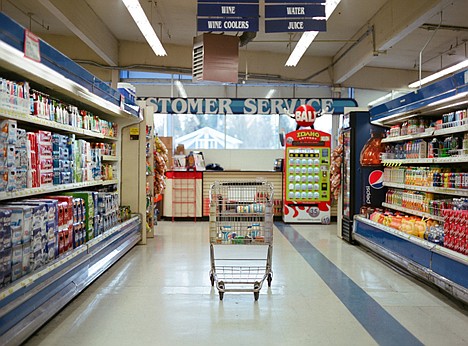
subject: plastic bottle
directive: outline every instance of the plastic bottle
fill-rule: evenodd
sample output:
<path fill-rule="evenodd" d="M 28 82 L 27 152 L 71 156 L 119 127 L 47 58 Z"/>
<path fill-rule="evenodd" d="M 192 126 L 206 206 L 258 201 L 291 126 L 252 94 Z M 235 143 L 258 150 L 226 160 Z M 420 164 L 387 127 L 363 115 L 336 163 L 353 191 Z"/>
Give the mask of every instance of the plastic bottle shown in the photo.
<path fill-rule="evenodd" d="M 364 146 L 360 154 L 360 162 L 362 166 L 372 166 L 381 164 L 381 153 L 385 151 L 385 149 L 381 142 L 382 138 L 382 134 L 372 131 L 371 133 L 371 137 L 368 141 Z"/>

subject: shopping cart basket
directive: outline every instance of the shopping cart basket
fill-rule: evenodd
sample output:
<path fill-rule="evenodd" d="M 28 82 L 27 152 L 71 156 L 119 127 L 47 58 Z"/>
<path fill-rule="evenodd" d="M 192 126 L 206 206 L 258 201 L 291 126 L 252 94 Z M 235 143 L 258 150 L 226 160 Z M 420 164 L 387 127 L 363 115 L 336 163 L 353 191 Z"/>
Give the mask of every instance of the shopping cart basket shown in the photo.
<path fill-rule="evenodd" d="M 272 279 L 273 212 L 273 188 L 270 183 L 263 181 L 229 181 L 213 183 L 210 192 L 210 257 L 211 263 L 210 280 L 213 287 L 215 283 L 222 301 L 225 292 L 253 292 L 255 300 L 257 300 L 265 278 L 270 288 Z M 263 258 L 260 254 L 259 249 L 263 251 Z M 223 255 L 217 257 L 219 253 Z M 265 257 L 265 248 L 267 249 Z"/>

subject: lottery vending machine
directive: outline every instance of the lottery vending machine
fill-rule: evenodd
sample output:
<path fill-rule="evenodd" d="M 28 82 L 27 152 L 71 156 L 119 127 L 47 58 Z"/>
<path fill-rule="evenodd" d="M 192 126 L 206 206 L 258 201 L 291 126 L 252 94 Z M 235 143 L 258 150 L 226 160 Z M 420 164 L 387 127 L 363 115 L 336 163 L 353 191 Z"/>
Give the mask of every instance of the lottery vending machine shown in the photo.
<path fill-rule="evenodd" d="M 324 132 L 312 129 L 303 129 L 286 134 L 285 141 L 284 202 L 283 217 L 283 221 L 287 223 L 316 223 L 329 224 L 331 216 L 330 183 L 330 157 L 331 135 Z"/>

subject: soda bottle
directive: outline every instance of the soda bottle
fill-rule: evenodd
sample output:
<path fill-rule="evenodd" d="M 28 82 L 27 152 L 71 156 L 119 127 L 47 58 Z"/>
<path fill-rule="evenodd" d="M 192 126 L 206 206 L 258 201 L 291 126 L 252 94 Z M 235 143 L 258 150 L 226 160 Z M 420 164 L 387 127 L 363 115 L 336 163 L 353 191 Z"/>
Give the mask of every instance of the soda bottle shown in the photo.
<path fill-rule="evenodd" d="M 373 166 L 381 164 L 381 153 L 385 152 L 385 148 L 381 142 L 382 138 L 382 134 L 371 130 L 371 137 L 368 141 L 364 146 L 360 154 L 360 162 L 362 166 Z"/>

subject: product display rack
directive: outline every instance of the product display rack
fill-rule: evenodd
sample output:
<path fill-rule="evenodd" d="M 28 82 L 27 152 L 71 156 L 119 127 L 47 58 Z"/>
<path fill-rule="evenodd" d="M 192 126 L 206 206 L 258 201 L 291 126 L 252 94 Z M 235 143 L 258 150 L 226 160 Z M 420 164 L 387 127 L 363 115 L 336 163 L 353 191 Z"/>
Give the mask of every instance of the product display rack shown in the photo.
<path fill-rule="evenodd" d="M 143 221 L 139 215 L 134 215 L 129 219 L 107 230 L 102 234 L 77 247 L 54 260 L 0 289 L 0 345 L 19 344 L 25 340 L 100 275 L 142 239 L 141 229 Z M 122 110 L 117 92 L 98 80 L 78 65 L 40 40 L 44 64 L 25 58 L 21 49 L 24 45 L 24 29 L 4 15 L 0 13 L 0 76 L 19 81 L 26 80 L 33 84 L 35 88 L 44 90 L 54 97 L 98 115 L 103 118 L 118 124 L 119 130 L 125 126 L 141 122 L 137 112 L 126 106 Z M 8 110 L 2 110 L 0 118 L 15 120 L 25 128 L 51 131 L 66 134 L 73 134 L 79 139 L 90 139 L 95 142 L 116 142 L 117 151 L 113 157 L 103 157 L 103 160 L 113 162 L 117 170 L 116 179 L 91 181 L 26 189 L 0 193 L 0 200 L 5 201 L 32 196 L 49 195 L 53 193 L 87 189 L 94 187 L 113 185 L 113 189 L 120 189 L 120 163 L 119 158 L 122 140 L 119 132 L 115 138 L 100 133 L 63 124 Z"/>
<path fill-rule="evenodd" d="M 146 124 L 146 134 L 145 138 L 146 154 L 146 217 L 147 237 L 154 237 L 154 228 L 155 224 L 154 215 L 155 211 L 154 194 L 154 141 L 153 108 L 149 107 L 144 109 L 144 116 Z"/>
<path fill-rule="evenodd" d="M 356 241 L 405 268 L 412 273 L 422 279 L 434 284 L 460 300 L 468 303 L 468 256 L 428 241 L 370 220 L 362 216 L 356 216 L 354 220 L 354 227 L 353 236 Z M 451 77 L 423 88 L 415 92 L 371 109 L 371 122 L 376 125 L 387 126 L 401 122 L 410 117 L 418 116 L 423 117 L 427 116 L 432 117 L 459 110 L 466 110 L 468 106 L 468 82 L 466 72 L 461 72 Z M 456 156 L 414 159 L 383 159 L 383 164 L 387 166 L 413 165 L 415 164 L 428 167 L 435 165 L 445 167 L 450 164 L 456 163 L 458 168 L 464 167 L 468 173 L 468 158 L 465 154 Z M 468 127 L 466 123 L 458 126 L 449 123 L 444 125 L 439 129 L 426 129 L 424 133 L 385 138 L 382 142 L 386 143 L 399 142 L 423 138 L 429 140 L 435 137 L 446 136 L 452 134 L 463 134 L 468 132 Z M 468 197 L 468 189 L 462 188 L 423 186 L 397 183 L 384 181 L 383 185 L 388 187 L 405 190 L 427 192 L 442 195 L 461 197 Z M 383 207 L 443 222 L 444 218 L 440 216 L 436 216 L 389 203 L 383 203 Z"/>

